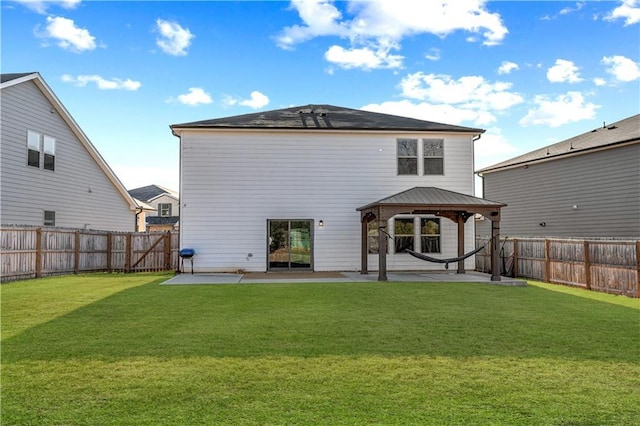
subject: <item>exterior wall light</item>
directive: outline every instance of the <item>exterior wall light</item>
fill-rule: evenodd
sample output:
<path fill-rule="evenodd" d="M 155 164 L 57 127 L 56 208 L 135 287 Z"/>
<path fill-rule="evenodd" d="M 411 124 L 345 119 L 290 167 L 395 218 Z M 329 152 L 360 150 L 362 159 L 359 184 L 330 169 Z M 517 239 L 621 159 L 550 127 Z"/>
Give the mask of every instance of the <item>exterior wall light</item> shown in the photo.
<path fill-rule="evenodd" d="M 323 227 L 324 226 L 324 222 L 323 220 L 319 220 L 319 224 L 318 222 L 319 227 Z"/>

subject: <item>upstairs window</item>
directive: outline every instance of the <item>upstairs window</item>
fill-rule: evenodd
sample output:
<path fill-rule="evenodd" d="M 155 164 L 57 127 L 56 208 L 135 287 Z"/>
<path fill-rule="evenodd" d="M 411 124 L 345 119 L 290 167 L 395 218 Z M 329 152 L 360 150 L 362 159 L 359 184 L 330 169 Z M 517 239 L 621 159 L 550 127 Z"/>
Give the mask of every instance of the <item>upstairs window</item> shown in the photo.
<path fill-rule="evenodd" d="M 40 168 L 40 146 L 41 134 L 28 130 L 28 165 L 30 166 Z"/>
<path fill-rule="evenodd" d="M 56 140 L 49 136 L 43 134 L 43 153 L 44 157 L 43 166 L 44 169 L 54 171 L 55 169 L 55 156 Z"/>
<path fill-rule="evenodd" d="M 397 139 L 397 165 L 398 175 L 418 175 L 418 143 L 417 139 Z"/>
<path fill-rule="evenodd" d="M 444 158 L 443 139 L 423 139 L 424 166 L 423 175 L 444 175 Z"/>
<path fill-rule="evenodd" d="M 158 216 L 166 217 L 172 215 L 172 205 L 169 203 L 161 203 L 159 204 L 158 205 Z"/>
<path fill-rule="evenodd" d="M 27 132 L 27 146 L 28 150 L 27 161 L 28 166 L 39 168 L 42 163 L 43 169 L 54 171 L 55 169 L 55 160 L 56 142 L 55 138 L 29 130 Z"/>

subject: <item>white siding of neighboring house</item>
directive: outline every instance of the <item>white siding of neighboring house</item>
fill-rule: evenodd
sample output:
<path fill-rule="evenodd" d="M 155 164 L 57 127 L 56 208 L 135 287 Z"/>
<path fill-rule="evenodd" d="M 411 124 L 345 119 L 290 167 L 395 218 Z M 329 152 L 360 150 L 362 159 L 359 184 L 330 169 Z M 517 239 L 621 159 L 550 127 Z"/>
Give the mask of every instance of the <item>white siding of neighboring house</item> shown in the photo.
<path fill-rule="evenodd" d="M 640 238 L 640 142 L 636 144 L 532 164 L 502 171 L 487 173 L 483 176 L 485 198 L 503 202 L 509 205 L 501 210 L 501 234 L 512 236 L 613 237 Z"/>
<path fill-rule="evenodd" d="M 195 248 L 194 270 L 199 272 L 240 270 L 264 272 L 267 268 L 267 219 L 312 219 L 314 223 L 314 271 L 360 270 L 360 215 L 356 208 L 415 186 L 431 186 L 472 195 L 474 190 L 472 136 L 467 134 L 447 135 L 436 133 L 329 132 L 225 131 L 218 132 L 184 131 L 181 138 L 181 247 Z M 396 142 L 397 138 L 445 138 L 445 176 L 398 176 L 396 168 Z M 388 270 L 444 269 L 443 265 L 420 261 L 406 254 L 388 255 Z M 456 223 L 442 217 L 442 257 L 457 256 Z M 474 248 L 473 219 L 466 224 L 465 252 Z M 370 269 L 377 269 L 377 255 L 369 254 Z M 466 269 L 473 269 L 473 258 L 465 262 Z M 318 220 L 323 220 L 324 226 L 318 227 Z"/>
<path fill-rule="evenodd" d="M 91 156 L 33 81 L 2 88 L 1 123 L 1 173 L 0 220 L 2 224 L 43 226 L 43 214 L 45 210 L 55 211 L 56 226 L 63 227 L 126 231 L 133 231 L 135 224 L 135 212 Z M 27 129 L 56 138 L 55 171 L 40 169 L 27 165 Z"/>

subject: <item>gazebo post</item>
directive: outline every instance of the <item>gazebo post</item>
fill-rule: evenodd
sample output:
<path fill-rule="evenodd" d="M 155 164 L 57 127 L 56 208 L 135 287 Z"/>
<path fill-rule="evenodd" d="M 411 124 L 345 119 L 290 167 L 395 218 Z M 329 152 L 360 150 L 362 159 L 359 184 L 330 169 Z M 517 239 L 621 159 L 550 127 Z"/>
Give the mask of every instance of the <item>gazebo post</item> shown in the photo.
<path fill-rule="evenodd" d="M 491 268 L 492 272 L 491 281 L 501 281 L 500 270 L 499 254 L 500 234 L 500 217 L 498 213 L 497 217 L 491 217 L 492 229 L 491 252 Z"/>
<path fill-rule="evenodd" d="M 378 242 L 379 264 L 379 270 L 378 281 L 387 281 L 387 263 L 386 259 L 387 249 L 387 235 L 386 231 L 387 225 L 386 220 L 383 220 L 380 213 L 380 208 L 378 212 L 377 218 L 378 222 Z"/>
<path fill-rule="evenodd" d="M 368 215 L 362 215 L 361 222 L 361 275 L 367 275 L 368 273 L 368 224 L 370 220 Z"/>
<path fill-rule="evenodd" d="M 458 239 L 457 243 L 458 247 L 457 254 L 458 252 L 458 258 L 464 256 L 464 249 L 465 231 L 464 226 L 465 228 L 465 220 L 463 215 L 460 211 L 457 215 L 457 233 Z M 464 274 L 465 272 L 464 263 L 464 259 L 457 262 L 457 274 Z"/>

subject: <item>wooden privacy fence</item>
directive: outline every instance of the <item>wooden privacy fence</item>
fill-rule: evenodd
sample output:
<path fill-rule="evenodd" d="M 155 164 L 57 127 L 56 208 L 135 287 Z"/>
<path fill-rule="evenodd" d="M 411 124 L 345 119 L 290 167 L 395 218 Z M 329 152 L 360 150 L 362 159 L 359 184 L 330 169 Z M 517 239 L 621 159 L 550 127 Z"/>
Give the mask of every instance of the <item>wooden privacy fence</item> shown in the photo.
<path fill-rule="evenodd" d="M 0 231 L 1 270 L 0 281 L 7 281 L 61 274 L 104 271 L 109 272 L 146 272 L 170 270 L 177 270 L 179 263 L 178 231 L 134 233 L 37 227 L 2 227 Z"/>
<path fill-rule="evenodd" d="M 534 279 L 546 282 L 582 287 L 591 290 L 640 298 L 640 241 L 557 239 L 519 238 L 507 238 L 500 241 L 503 274 Z M 490 248 L 486 247 L 476 255 L 476 269 L 483 272 L 490 272 Z M 477 240 L 475 244 L 481 244 L 481 240 Z"/>

